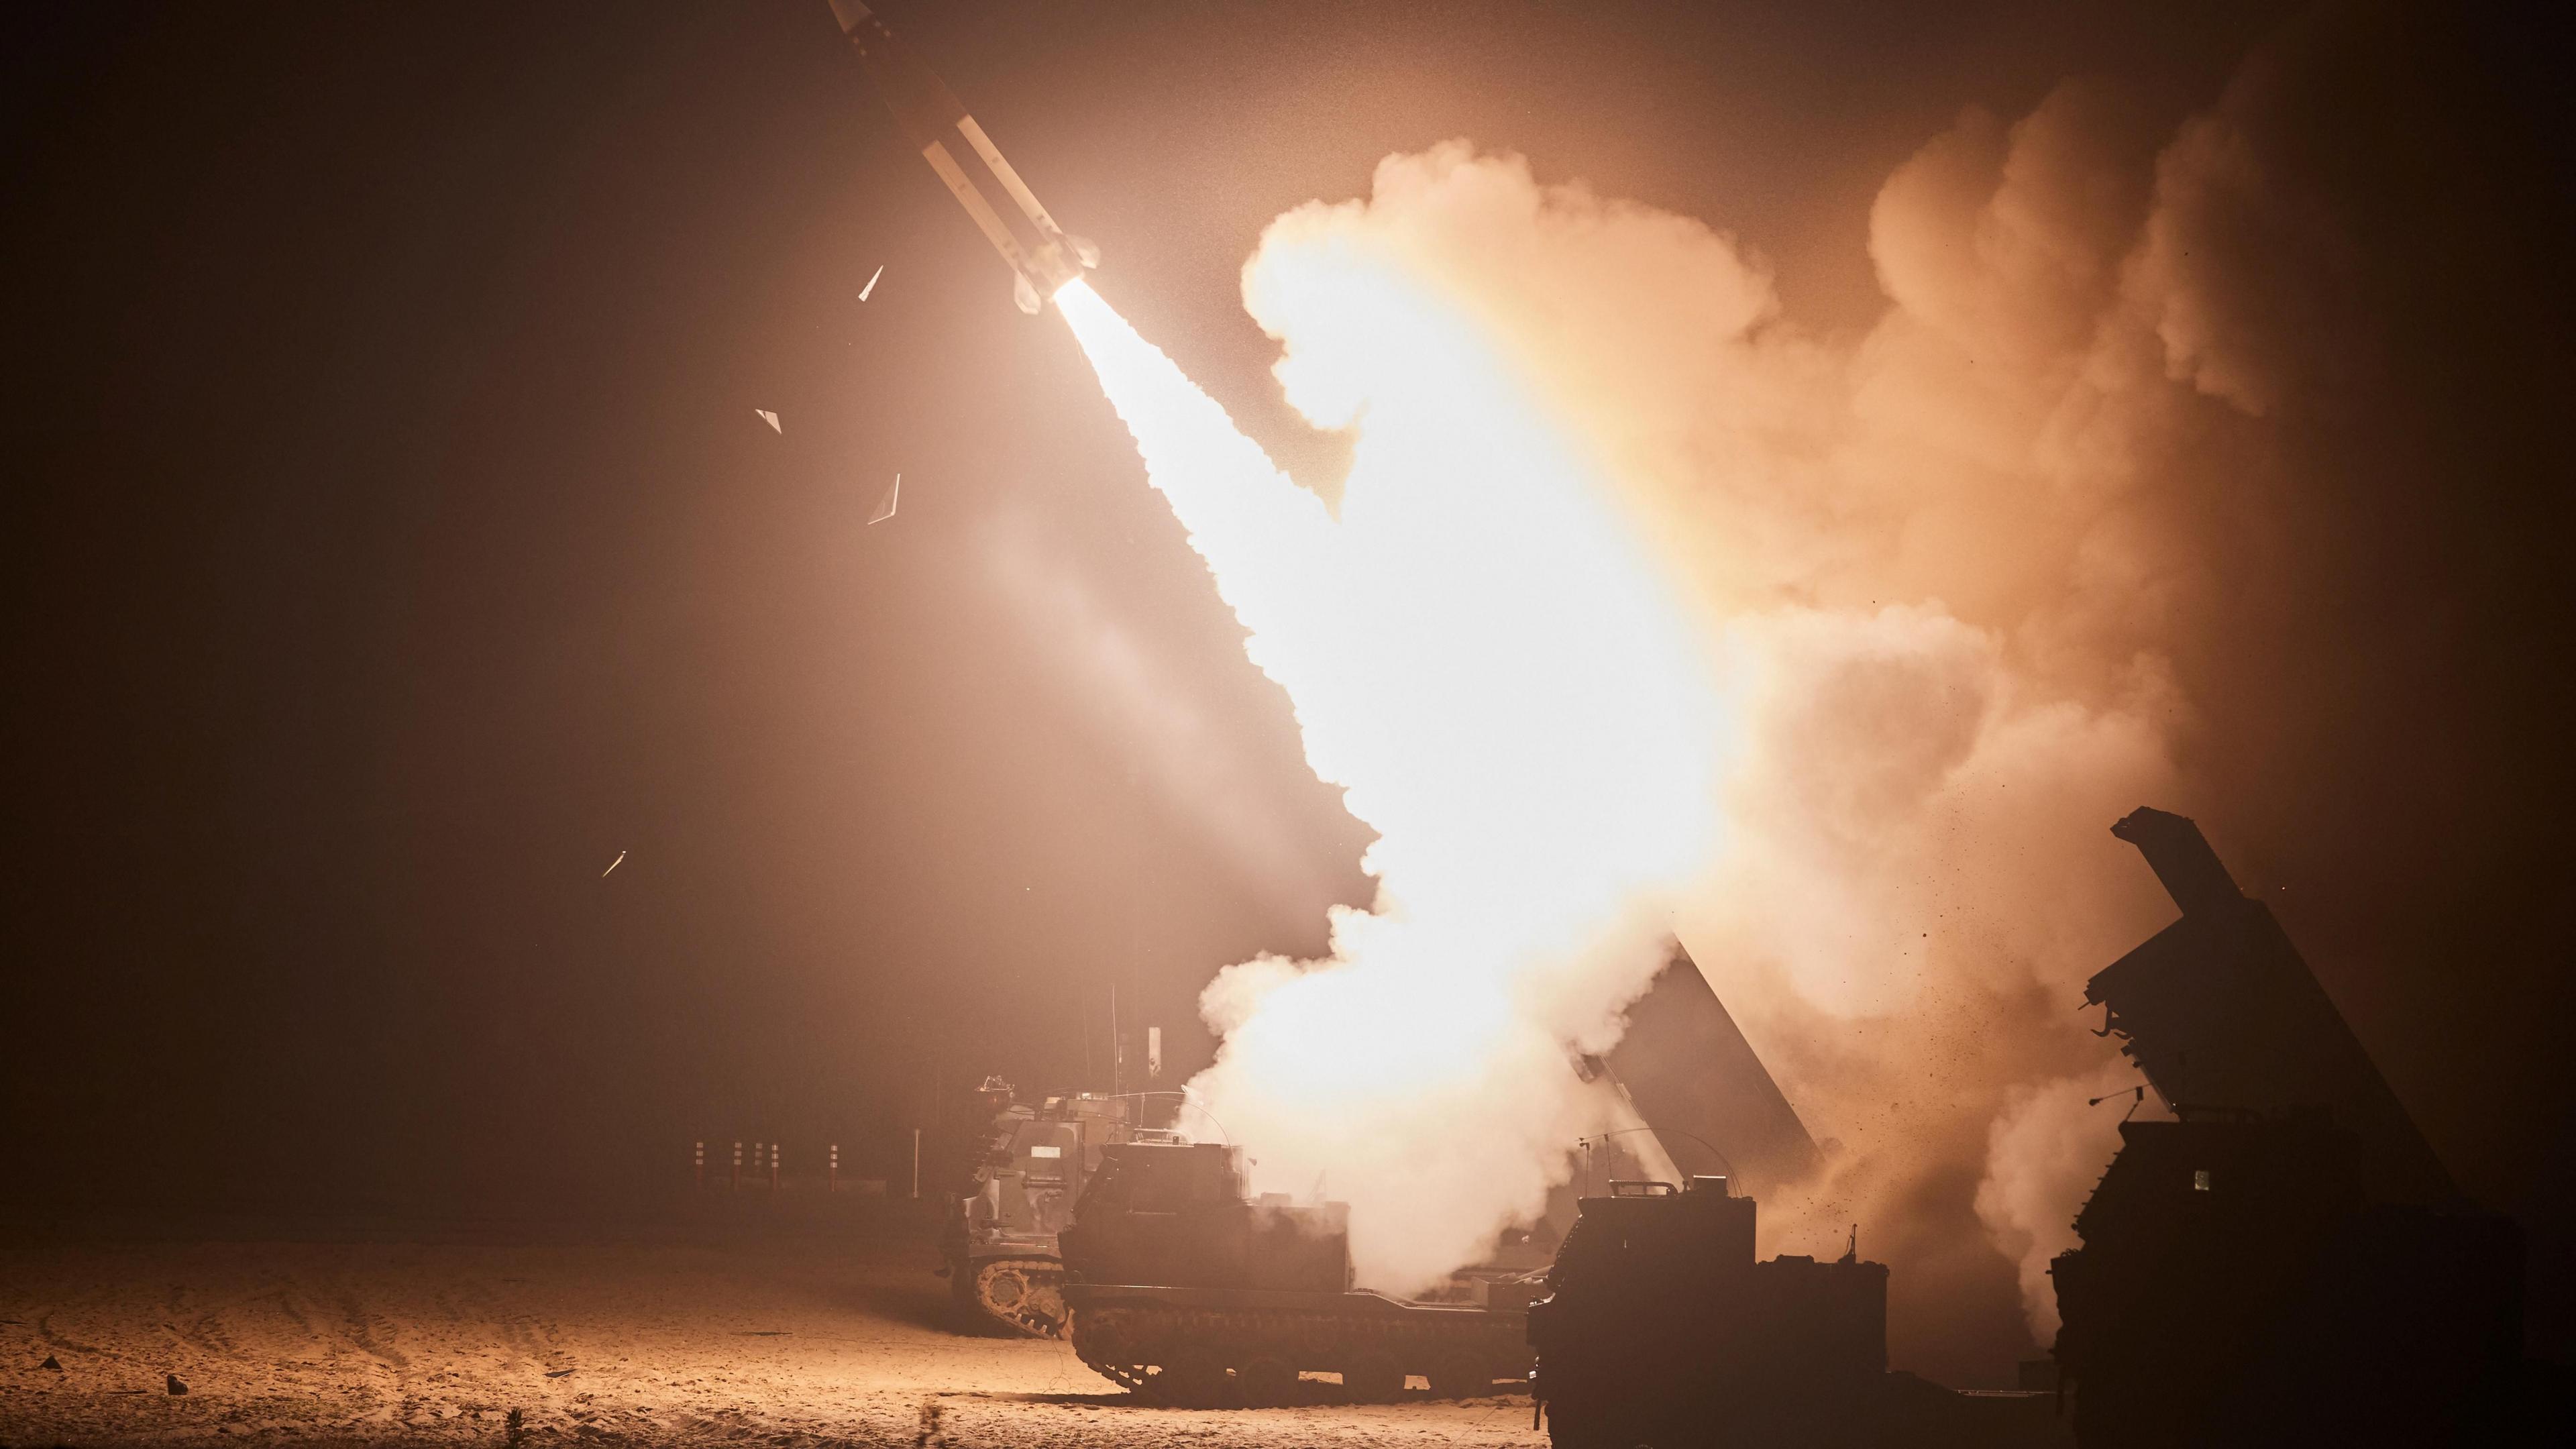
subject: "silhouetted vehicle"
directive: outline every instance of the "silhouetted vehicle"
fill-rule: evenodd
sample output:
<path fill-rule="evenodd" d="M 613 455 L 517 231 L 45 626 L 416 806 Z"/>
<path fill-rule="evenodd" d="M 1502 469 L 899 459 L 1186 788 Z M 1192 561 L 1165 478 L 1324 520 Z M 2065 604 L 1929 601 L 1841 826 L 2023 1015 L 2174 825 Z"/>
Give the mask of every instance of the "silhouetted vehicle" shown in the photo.
<path fill-rule="evenodd" d="M 2361 1140 L 2317 1112 L 2283 1119 L 2184 1107 L 2181 1120 L 2123 1123 L 2124 1145 L 2075 1223 L 2082 1243 L 2051 1266 L 2063 1324 L 2055 1350 L 2063 1381 L 2073 1386 L 2075 1434 L 2085 1449 L 2176 1445 L 2497 1443 L 2520 1415 L 2522 1241 L 2511 1221 L 2476 1210 L 2369 1201 Z"/>
<path fill-rule="evenodd" d="M 2181 912 L 2178 919 L 2090 979 L 2085 1000 L 2106 1007 L 2104 1028 L 2181 1120 L 2123 1123 L 2123 1146 L 2075 1223 L 2083 1245 L 2052 1265 L 2063 1326 L 2055 1350 L 2061 1382 L 2072 1388 L 2077 1439 L 2090 1449 L 2173 1444 L 2497 1442 L 2532 1407 L 2565 1411 L 2521 1389 L 2522 1241 L 2514 1223 L 2471 1206 L 2270 911 L 2243 892 L 2192 820 L 2143 807 L 2111 827 L 2140 851 Z"/>
<path fill-rule="evenodd" d="M 1549 1294 L 1528 1309 L 1528 1338 L 1537 1355 L 1531 1384 L 1559 1449 L 1622 1449 L 1727 1443 L 1798 1444 L 1849 1442 L 1869 1429 L 1890 1390 L 1885 1344 L 1886 1267 L 1848 1255 L 1834 1263 L 1789 1256 L 1754 1261 L 1755 1202 L 1729 1193 L 1725 1178 L 1700 1177 L 1684 1192 L 1662 1182 L 1615 1182 L 1608 1197 L 1586 1197 L 1548 1275 Z"/>
<path fill-rule="evenodd" d="M 1353 1289 L 1344 1204 L 1292 1205 L 1283 1194 L 1245 1197 L 1238 1151 L 1222 1145 L 1132 1144 L 1110 1146 L 1059 1243 L 1071 1279 L 1062 1290 L 1070 1311 L 1068 1338 L 1083 1361 L 1108 1378 L 1156 1401 L 1185 1406 L 1261 1406 L 1287 1402 L 1301 1372 L 1340 1373 L 1347 1396 L 1363 1403 L 1396 1399 L 1412 1375 L 1423 1376 L 1436 1396 L 1463 1397 L 1490 1392 L 1498 1379 L 1519 1378 L 1528 1364 L 1518 1308 L 1415 1303 Z"/>

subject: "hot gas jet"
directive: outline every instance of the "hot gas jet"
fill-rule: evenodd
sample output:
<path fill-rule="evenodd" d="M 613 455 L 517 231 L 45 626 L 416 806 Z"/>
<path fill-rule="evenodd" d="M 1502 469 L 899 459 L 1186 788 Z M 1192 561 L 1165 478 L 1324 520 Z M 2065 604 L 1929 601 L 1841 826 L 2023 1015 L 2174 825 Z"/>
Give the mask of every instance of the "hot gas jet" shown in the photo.
<path fill-rule="evenodd" d="M 1065 234 L 951 90 L 859 0 L 828 0 L 853 51 L 895 120 L 1013 270 L 1015 302 L 1023 312 L 1033 314 L 1062 287 L 1098 263 L 1098 249 L 1085 239 Z M 1026 230 L 1014 228 L 988 200 L 951 150 L 951 139 L 957 137 L 1018 210 Z"/>

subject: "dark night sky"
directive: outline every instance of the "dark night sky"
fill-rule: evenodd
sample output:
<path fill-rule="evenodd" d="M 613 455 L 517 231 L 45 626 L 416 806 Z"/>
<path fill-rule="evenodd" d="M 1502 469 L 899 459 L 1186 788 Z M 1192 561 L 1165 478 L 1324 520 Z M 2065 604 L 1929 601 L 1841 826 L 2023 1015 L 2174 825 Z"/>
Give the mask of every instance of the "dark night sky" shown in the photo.
<path fill-rule="evenodd" d="M 1006 277 L 863 89 L 822 3 L 623 6 L 88 7 L 13 44 L 7 79 L 9 902 L 4 1193 L 35 1204 L 435 1206 L 585 1199 L 657 1171 L 695 1135 L 888 1145 L 936 1071 L 1068 1082 L 1102 1041 L 1111 983 L 1178 1035 L 1210 970 L 1259 950 L 1314 951 L 1326 901 L 1362 899 L 1361 830 L 1304 770 L 1282 695 L 1258 674 L 1061 327 L 1011 310 Z M 2356 456 L 2351 489 L 2317 506 L 2313 605 L 2193 681 L 2211 716 L 2194 762 L 2244 807 L 2229 829 L 2264 877 L 2301 883 L 2284 917 L 2464 1181 L 2536 1222 L 2570 1213 L 2566 677 L 2567 131 L 2543 106 L 2564 60 L 2496 11 L 2432 48 L 2414 95 L 2466 149 L 2359 187 L 2410 375 L 2417 468 Z M 1069 4 L 886 4 L 1065 221 L 1103 243 L 1102 291 L 1294 465 L 1331 469 L 1332 443 L 1297 435 L 1235 287 L 1262 224 L 1296 202 L 1358 194 L 1379 155 L 1460 135 L 1737 232 L 1776 263 L 1790 313 L 1829 330 L 1873 315 L 1864 222 L 1879 182 L 1970 102 L 2017 116 L 2067 74 L 2112 74 L 2176 117 L 2209 99 L 2290 7 Z M 1193 800 L 1159 791 L 1068 640 L 1074 616 L 1127 642 L 1228 753 Z M 2388 136 L 2411 114 L 2327 95 L 2320 135 Z M 1047 585 L 1040 604 L 998 581 L 996 539 Z M 860 526 L 897 469 L 906 504 L 892 526 Z"/>

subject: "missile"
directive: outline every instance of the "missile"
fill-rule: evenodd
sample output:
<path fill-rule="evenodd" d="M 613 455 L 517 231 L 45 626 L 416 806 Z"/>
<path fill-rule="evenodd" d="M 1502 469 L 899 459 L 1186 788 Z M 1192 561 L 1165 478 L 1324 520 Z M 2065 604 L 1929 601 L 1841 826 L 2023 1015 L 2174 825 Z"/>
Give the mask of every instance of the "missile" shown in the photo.
<path fill-rule="evenodd" d="M 1085 239 L 1065 234 L 951 90 L 859 0 L 828 0 L 853 52 L 900 127 L 1015 273 L 1014 298 L 1021 311 L 1034 315 L 1059 289 L 1098 263 L 1098 249 Z M 995 208 L 961 163 L 953 145 L 958 141 L 1015 208 L 1024 226 L 1016 228 Z"/>

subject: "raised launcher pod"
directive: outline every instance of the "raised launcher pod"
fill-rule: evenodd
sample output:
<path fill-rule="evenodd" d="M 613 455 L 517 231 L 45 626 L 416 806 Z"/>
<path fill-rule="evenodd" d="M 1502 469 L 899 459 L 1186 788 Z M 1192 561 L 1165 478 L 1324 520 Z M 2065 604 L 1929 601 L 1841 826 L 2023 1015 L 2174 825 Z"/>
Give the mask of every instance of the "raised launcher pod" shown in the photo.
<path fill-rule="evenodd" d="M 1678 938 L 1667 942 L 1667 960 L 1644 994 L 1627 1009 L 1624 1034 L 1600 1062 L 1681 1173 L 1727 1173 L 1736 1190 L 1768 1195 L 1782 1191 L 1817 1172 L 1823 1159 L 1809 1131 Z"/>
<path fill-rule="evenodd" d="M 1034 315 L 1058 290 L 1098 264 L 1099 250 L 1091 242 L 1064 232 L 952 91 L 859 0 L 828 0 L 852 50 L 900 127 L 1014 272 L 1014 298 L 1021 311 Z M 991 203 L 951 146 L 962 141 L 966 154 L 1011 205 L 1021 223 L 1016 227 Z"/>
<path fill-rule="evenodd" d="M 2455 1199 L 2456 1189 L 2442 1163 L 2266 905 L 2244 895 L 2194 821 L 2144 806 L 2112 825 L 2113 835 L 2137 848 L 2181 912 L 2178 920 L 2091 977 L 2084 1002 L 2106 1008 L 2101 1034 L 2115 1039 L 2166 1103 L 2179 1109 L 2203 1104 L 2268 1114 L 2321 1110 L 2357 1140 L 2370 1199 L 2436 1205 Z"/>

